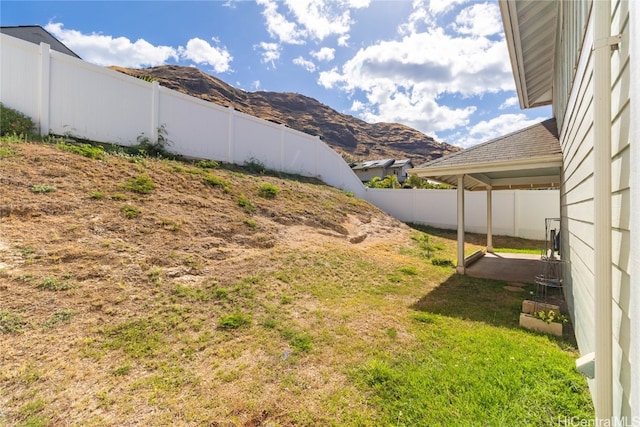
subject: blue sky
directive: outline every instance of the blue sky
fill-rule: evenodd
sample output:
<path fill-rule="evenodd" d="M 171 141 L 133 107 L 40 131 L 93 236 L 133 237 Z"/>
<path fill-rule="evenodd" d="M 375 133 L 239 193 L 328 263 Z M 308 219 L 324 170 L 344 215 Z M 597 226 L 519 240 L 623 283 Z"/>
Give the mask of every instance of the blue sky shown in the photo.
<path fill-rule="evenodd" d="M 169 64 L 193 66 L 247 92 L 259 90 L 298 93 L 312 97 L 340 112 L 358 117 L 368 122 L 396 122 L 410 126 L 441 141 L 466 148 L 552 117 L 550 106 L 525 111 L 519 108 L 497 1 L 453 0 L 376 1 L 372 0 L 144 1 L 21 1 L 1 0 L 0 21 L 1 26 L 41 25 L 86 61 L 105 66 L 112 65 L 139 68 Z"/>

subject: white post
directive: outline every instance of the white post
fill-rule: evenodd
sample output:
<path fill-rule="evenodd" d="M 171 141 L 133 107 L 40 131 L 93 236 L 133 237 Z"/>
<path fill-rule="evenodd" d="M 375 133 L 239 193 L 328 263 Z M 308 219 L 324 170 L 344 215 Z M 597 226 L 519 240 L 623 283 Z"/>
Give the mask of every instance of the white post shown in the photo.
<path fill-rule="evenodd" d="M 152 143 L 158 142 L 159 117 L 159 82 L 153 80 L 152 84 L 151 107 L 151 117 L 150 130 L 149 134 Z"/>
<path fill-rule="evenodd" d="M 487 202 L 486 200 L 487 208 L 487 249 L 486 247 L 487 252 L 493 252 L 492 233 L 492 187 L 488 186 L 487 189 Z"/>
<path fill-rule="evenodd" d="M 282 122 L 279 126 L 280 126 L 280 160 L 279 169 L 284 172 L 284 139 L 285 135 L 286 127 Z"/>
<path fill-rule="evenodd" d="M 234 143 L 234 119 L 235 111 L 233 107 L 229 105 L 228 110 L 228 138 L 227 161 L 232 164 L 234 161 L 233 157 L 234 155 L 233 147 Z"/>
<path fill-rule="evenodd" d="M 465 226 L 464 219 L 464 175 L 458 176 L 457 195 L 457 243 L 458 247 L 457 256 L 457 263 L 456 272 L 460 274 L 465 274 L 465 267 L 464 262 L 465 258 L 464 253 Z"/>
<path fill-rule="evenodd" d="M 40 83 L 38 103 L 38 118 L 39 136 L 45 136 L 49 134 L 50 126 L 50 57 L 50 45 L 40 42 Z"/>
<path fill-rule="evenodd" d="M 595 394 L 594 403 L 597 425 L 603 425 L 612 422 L 613 410 L 612 297 L 611 174 L 611 49 L 606 40 L 610 37 L 611 27 L 611 1 L 594 1 L 593 6 L 594 25 L 593 70 L 594 99 L 593 103 L 594 159 L 594 258 L 594 288 L 595 342 Z"/>

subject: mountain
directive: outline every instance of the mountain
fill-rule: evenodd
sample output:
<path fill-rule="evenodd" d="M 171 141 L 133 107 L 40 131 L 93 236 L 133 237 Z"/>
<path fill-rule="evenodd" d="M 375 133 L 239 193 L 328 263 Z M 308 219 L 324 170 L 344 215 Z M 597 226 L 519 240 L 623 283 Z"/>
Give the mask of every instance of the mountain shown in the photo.
<path fill-rule="evenodd" d="M 231 106 L 238 111 L 270 121 L 284 124 L 289 127 L 313 135 L 318 135 L 326 143 L 349 160 L 371 160 L 383 158 L 410 158 L 416 165 L 461 150 L 461 148 L 440 142 L 410 127 L 395 123 L 368 123 L 355 117 L 341 113 L 314 99 L 300 94 L 261 91 L 247 92 L 234 87 L 193 67 L 168 65 L 144 69 L 133 69 L 118 67 L 109 68 L 132 76 L 155 80 L 165 87 L 224 106 Z"/>

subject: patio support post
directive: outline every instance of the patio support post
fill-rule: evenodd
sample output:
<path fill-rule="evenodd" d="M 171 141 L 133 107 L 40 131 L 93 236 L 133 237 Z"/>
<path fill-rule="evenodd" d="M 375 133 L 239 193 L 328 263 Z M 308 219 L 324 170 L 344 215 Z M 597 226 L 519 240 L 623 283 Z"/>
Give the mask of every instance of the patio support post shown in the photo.
<path fill-rule="evenodd" d="M 457 257 L 457 263 L 456 272 L 459 274 L 465 274 L 465 268 L 464 261 L 465 263 L 464 248 L 465 231 L 464 216 L 464 175 L 458 175 L 457 196 L 457 239 L 458 237 L 457 246 L 458 250 Z"/>
<path fill-rule="evenodd" d="M 493 252 L 492 233 L 492 187 L 487 185 L 487 202 L 486 200 L 487 208 L 487 246 L 486 250 L 491 253 Z"/>

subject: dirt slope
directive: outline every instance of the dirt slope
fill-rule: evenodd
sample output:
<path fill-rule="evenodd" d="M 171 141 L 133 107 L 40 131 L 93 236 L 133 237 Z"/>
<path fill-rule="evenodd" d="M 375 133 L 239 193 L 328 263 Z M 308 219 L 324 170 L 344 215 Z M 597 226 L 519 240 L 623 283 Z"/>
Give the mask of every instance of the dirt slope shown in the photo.
<path fill-rule="evenodd" d="M 229 169 L 209 169 L 174 161 L 108 155 L 98 161 L 42 144 L 0 144 L 0 315 L 4 329 L 0 335 L 0 424 L 61 425 L 195 425 L 259 425 L 265 420 L 283 420 L 281 425 L 297 425 L 290 411 L 308 411 L 316 417 L 336 418 L 318 407 L 318 399 L 349 390 L 340 371 L 328 367 L 342 361 L 306 362 L 303 353 L 291 361 L 278 354 L 284 336 L 294 344 L 297 331 L 311 329 L 318 301 L 291 289 L 292 281 L 276 272 L 285 263 L 301 263 L 301 274 L 323 266 L 307 264 L 310 254 L 330 252 L 377 256 L 392 253 L 409 239 L 409 228 L 371 205 L 320 183 L 247 173 Z M 235 335 L 219 327 L 224 314 L 250 310 L 255 330 L 260 319 L 278 318 L 290 325 L 276 333 L 265 327 L 263 332 Z M 308 383 L 309 393 L 293 392 L 285 379 L 294 373 Z M 367 338 L 369 325 L 357 317 L 358 327 Z M 127 187 L 145 190 L 144 183 L 156 186 L 146 195 Z M 337 327 L 346 320 L 336 314 Z M 280 311 L 269 311 L 280 300 Z"/>

